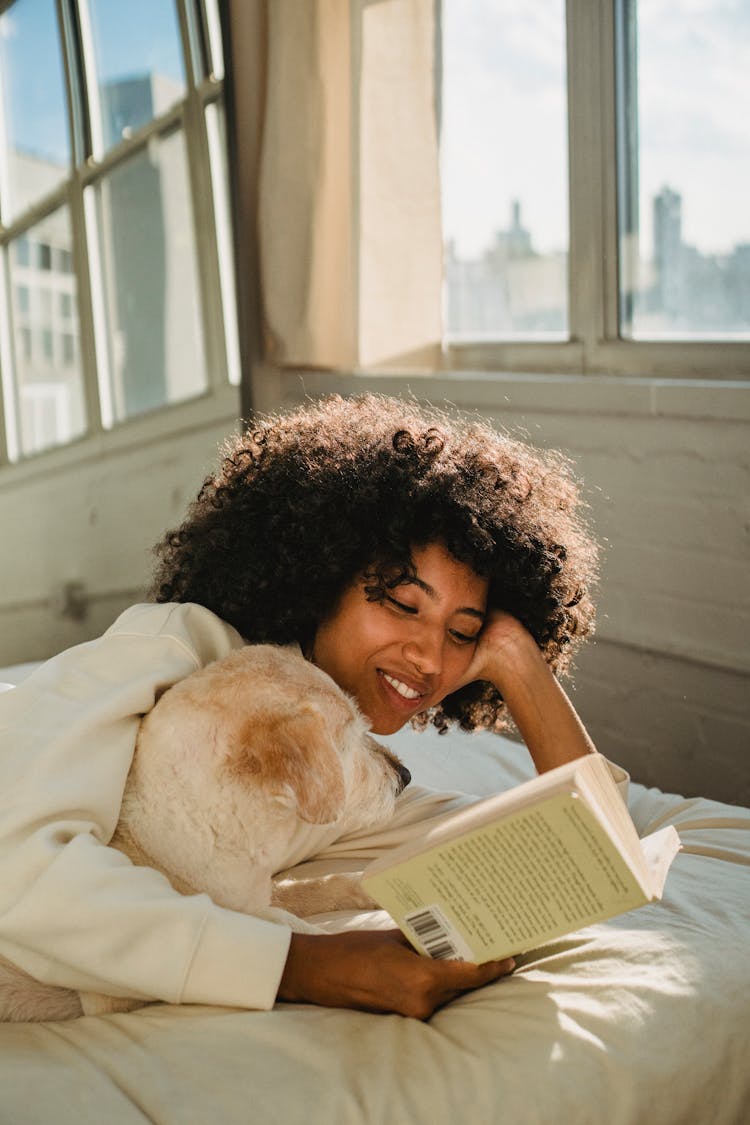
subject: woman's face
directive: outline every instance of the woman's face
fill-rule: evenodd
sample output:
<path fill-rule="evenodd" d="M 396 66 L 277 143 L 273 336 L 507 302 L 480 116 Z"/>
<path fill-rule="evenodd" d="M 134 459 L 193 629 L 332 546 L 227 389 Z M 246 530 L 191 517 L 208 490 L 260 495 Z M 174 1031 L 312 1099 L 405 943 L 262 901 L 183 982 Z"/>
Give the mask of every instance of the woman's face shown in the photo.
<path fill-rule="evenodd" d="M 355 699 L 376 734 L 394 734 L 410 717 L 435 705 L 459 686 L 473 657 L 486 610 L 488 582 L 451 555 L 440 543 L 434 543 L 411 552 L 417 578 L 390 590 L 382 602 L 368 602 L 361 578 L 346 589 L 333 615 L 317 629 L 311 659 Z"/>

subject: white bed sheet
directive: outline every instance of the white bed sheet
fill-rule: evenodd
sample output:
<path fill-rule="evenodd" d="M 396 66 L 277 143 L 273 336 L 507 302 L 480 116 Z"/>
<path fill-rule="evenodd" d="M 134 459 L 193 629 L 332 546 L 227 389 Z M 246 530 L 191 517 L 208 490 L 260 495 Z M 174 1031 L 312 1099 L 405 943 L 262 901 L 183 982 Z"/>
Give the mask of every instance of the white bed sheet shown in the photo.
<path fill-rule="evenodd" d="M 458 1121 L 531 1125 L 563 1122 L 578 1125 L 746 1125 L 750 1120 L 750 810 L 699 799 L 687 800 L 632 784 L 629 805 L 642 834 L 666 823 L 676 823 L 685 847 L 670 871 L 664 901 L 582 931 L 522 958 L 514 976 L 454 1002 L 427 1022 L 285 1004 L 266 1014 L 205 1007 L 156 1005 L 128 1014 L 84 1018 L 64 1024 L 0 1025 L 0 1123 L 137 1123 L 275 1122 L 292 1125 L 367 1123 L 453 1125 Z M 391 739 L 420 783 L 481 794 L 504 789 L 532 774 L 525 749 L 496 737 L 405 733 Z"/>

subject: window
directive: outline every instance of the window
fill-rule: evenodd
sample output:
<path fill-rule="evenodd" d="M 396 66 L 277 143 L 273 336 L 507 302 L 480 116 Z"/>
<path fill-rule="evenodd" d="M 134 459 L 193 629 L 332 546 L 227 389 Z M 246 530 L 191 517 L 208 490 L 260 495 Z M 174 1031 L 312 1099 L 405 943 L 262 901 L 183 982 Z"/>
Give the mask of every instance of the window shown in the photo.
<path fill-rule="evenodd" d="M 48 271 L 52 270 L 52 248 L 48 243 L 42 242 L 38 244 L 38 253 L 39 259 L 38 263 L 41 270 Z"/>
<path fill-rule="evenodd" d="M 175 131 L 152 141 L 148 147 L 120 164 L 94 188 L 95 230 L 101 256 L 105 304 L 102 346 L 107 348 L 108 400 L 116 420 L 201 393 L 207 384 L 199 310 L 199 289 L 184 137 L 183 132 Z"/>
<path fill-rule="evenodd" d="M 225 155 L 220 141 L 223 118 L 223 62 L 216 0 L 135 0 L 123 5 L 104 0 L 15 0 L 0 13 L 0 335 L 8 458 L 17 459 L 239 380 Z"/>
<path fill-rule="evenodd" d="M 739 107 L 748 103 L 747 48 L 750 43 L 750 10 L 714 0 L 703 7 L 700 19 L 675 19 L 674 6 L 663 3 L 623 3 L 618 55 L 623 76 L 619 116 L 623 139 L 619 219 L 620 261 L 620 317 L 623 335 L 633 339 L 750 338 L 750 221 L 746 204 L 750 188 L 750 135 Z"/>
<path fill-rule="evenodd" d="M 548 371 L 595 371 L 639 375 L 748 376 L 750 367 L 750 141 L 742 108 L 750 99 L 750 8 L 721 0 L 703 0 L 698 15 L 690 2 L 554 0 L 442 0 L 439 70 L 445 277 L 446 362 L 449 366 Z"/>
<path fill-rule="evenodd" d="M 28 286 L 24 285 L 18 285 L 15 290 L 16 308 L 16 314 L 19 318 L 29 313 L 30 309 L 30 290 Z"/>
<path fill-rule="evenodd" d="M 85 398 L 83 372 L 79 362 L 64 369 L 56 363 L 53 342 L 57 311 L 52 286 L 58 291 L 64 289 L 76 317 L 78 294 L 75 276 L 60 273 L 52 268 L 51 246 L 70 245 L 72 234 L 69 206 L 55 208 L 18 238 L 11 238 L 5 247 L 10 291 L 16 293 L 15 305 L 11 304 L 16 346 L 13 355 L 13 400 L 18 400 L 16 433 L 10 435 L 24 453 L 32 453 L 59 442 L 54 440 L 56 431 L 60 441 L 70 441 L 82 435 L 86 430 Z M 59 413 L 60 426 L 57 432 L 53 422 L 56 409 Z M 24 290 L 29 295 L 24 301 L 19 296 Z"/>
<path fill-rule="evenodd" d="M 565 14 L 563 0 L 536 0 L 535 4 L 450 0 L 444 4 L 444 81 L 442 143 L 447 331 L 453 339 L 506 337 L 565 338 L 568 331 L 567 268 L 568 239 Z"/>

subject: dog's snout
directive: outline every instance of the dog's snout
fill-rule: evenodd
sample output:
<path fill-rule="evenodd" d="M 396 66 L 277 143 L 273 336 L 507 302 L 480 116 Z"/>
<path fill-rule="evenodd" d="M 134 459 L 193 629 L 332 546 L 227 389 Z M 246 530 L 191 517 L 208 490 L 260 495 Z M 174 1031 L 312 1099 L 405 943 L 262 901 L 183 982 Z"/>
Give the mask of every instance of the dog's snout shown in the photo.
<path fill-rule="evenodd" d="M 394 762 L 394 768 L 400 780 L 400 785 L 399 792 L 401 792 L 407 787 L 411 780 L 411 774 L 408 768 L 400 762 Z"/>
<path fill-rule="evenodd" d="M 400 794 L 411 781 L 411 773 L 408 769 L 391 750 L 370 737 L 366 736 L 370 751 L 380 758 L 398 779 L 398 786 L 396 795 Z"/>

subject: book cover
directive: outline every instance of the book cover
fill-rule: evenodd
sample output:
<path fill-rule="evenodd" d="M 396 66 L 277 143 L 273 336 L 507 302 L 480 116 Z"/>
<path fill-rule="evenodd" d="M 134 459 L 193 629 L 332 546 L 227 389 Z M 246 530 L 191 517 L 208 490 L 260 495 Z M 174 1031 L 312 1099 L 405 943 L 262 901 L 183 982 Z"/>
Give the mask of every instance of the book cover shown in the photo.
<path fill-rule="evenodd" d="M 479 963 L 521 953 L 594 922 L 601 921 L 659 898 L 670 862 L 679 849 L 679 838 L 673 828 L 664 829 L 641 844 L 627 814 L 632 839 L 608 825 L 606 813 L 586 789 L 584 776 L 574 768 L 562 772 L 569 782 L 561 787 L 538 778 L 502 796 L 499 814 L 492 818 L 492 799 L 477 804 L 478 817 L 468 809 L 457 813 L 460 832 L 451 836 L 450 821 L 415 854 L 414 843 L 380 860 L 363 874 L 364 889 L 389 913 L 418 950 L 434 958 L 459 958 Z M 623 802 L 609 778 L 619 808 L 614 819 L 622 821 Z M 532 798 L 534 783 L 541 782 L 539 800 Z"/>

